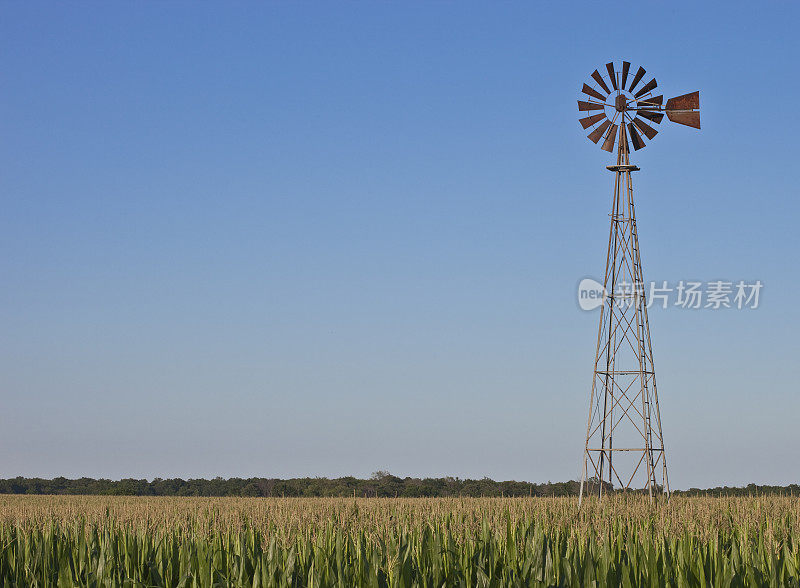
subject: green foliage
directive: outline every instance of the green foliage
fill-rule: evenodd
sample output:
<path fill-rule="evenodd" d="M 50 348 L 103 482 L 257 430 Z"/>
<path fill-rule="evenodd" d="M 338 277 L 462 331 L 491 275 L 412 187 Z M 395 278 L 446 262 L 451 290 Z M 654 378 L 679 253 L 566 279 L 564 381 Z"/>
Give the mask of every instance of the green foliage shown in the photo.
<path fill-rule="evenodd" d="M 27 478 L 0 479 L 0 494 L 93 495 L 165 496 L 236 496 L 287 497 L 441 497 L 464 496 L 480 497 L 503 496 L 562 496 L 577 495 L 579 482 L 531 484 L 527 482 L 507 481 L 499 482 L 486 478 L 474 480 L 449 477 L 439 478 L 400 478 L 383 471 L 377 471 L 367 480 L 350 477 L 331 479 L 325 477 L 284 479 L 255 478 L 207 479 L 155 479 L 151 481 L 132 479 L 115 480 L 83 478 L 73 480 L 61 477 L 53 479 Z"/>
<path fill-rule="evenodd" d="M 582 511 L 569 499 L 429 501 L 279 501 L 231 499 L 217 510 L 189 499 L 107 499 L 106 516 L 87 518 L 76 514 L 77 499 L 51 499 L 35 502 L 23 497 L 7 503 L 8 515 L 0 523 L 0 586 L 171 587 L 418 587 L 638 586 L 800 586 L 800 547 L 798 543 L 798 506 L 794 499 L 715 502 L 710 499 L 683 499 L 679 507 L 650 503 L 639 497 L 587 504 Z M 259 513 L 272 508 L 265 518 L 251 520 L 245 513 Z M 145 503 L 146 511 L 130 500 L 163 501 Z M 707 521 L 718 521 L 712 530 Z"/>
<path fill-rule="evenodd" d="M 24 531 L 7 525 L 1 530 L 0 582 L 5 586 L 178 586 L 183 587 L 408 586 L 797 586 L 800 557 L 796 540 L 787 540 L 773 553 L 757 538 L 739 530 L 720 535 L 713 541 L 702 545 L 691 535 L 673 539 L 654 536 L 641 526 L 619 523 L 610 537 L 577 536 L 562 528 L 545 528 L 534 522 L 509 523 L 505 532 L 492 532 L 486 524 L 473 537 L 456 536 L 444 525 L 392 529 L 384 537 L 369 541 L 362 532 L 344 532 L 330 524 L 314 538 L 299 536 L 287 543 L 252 528 L 210 534 L 164 530 L 155 533 L 116 527 L 111 523 L 102 526 L 37 529 Z"/>
<path fill-rule="evenodd" d="M 439 478 L 401 478 L 379 470 L 368 479 L 349 477 L 331 479 L 322 477 L 283 479 L 268 478 L 194 479 L 115 480 L 86 478 L 68 479 L 61 477 L 53 479 L 25 478 L 0 479 L 0 494 L 91 495 L 169 496 L 330 497 L 452 497 L 456 496 L 479 497 L 578 496 L 578 481 L 537 483 L 509 481 L 500 482 L 485 478 L 478 480 L 449 477 Z M 783 487 L 749 485 L 743 488 L 723 487 L 704 490 L 695 488 L 674 494 L 690 496 L 750 496 L 772 494 L 800 496 L 800 486 L 795 484 Z"/>

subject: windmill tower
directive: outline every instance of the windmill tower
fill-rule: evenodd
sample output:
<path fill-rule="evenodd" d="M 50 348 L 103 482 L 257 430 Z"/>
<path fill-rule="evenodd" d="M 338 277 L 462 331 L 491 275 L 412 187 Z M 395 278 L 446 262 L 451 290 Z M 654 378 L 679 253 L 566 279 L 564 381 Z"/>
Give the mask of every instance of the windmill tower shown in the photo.
<path fill-rule="evenodd" d="M 657 83 L 655 78 L 638 87 L 646 72 L 641 66 L 629 80 L 630 63 L 623 61 L 621 70 L 616 71 L 613 62 L 606 65 L 607 76 L 596 70 L 591 74 L 592 85 L 584 83 L 582 91 L 588 98 L 578 101 L 578 110 L 589 114 L 578 121 L 584 129 L 592 129 L 587 138 L 608 152 L 617 151 L 616 164 L 607 166 L 614 175 L 614 188 L 604 285 L 605 296 L 601 309 L 585 443 L 579 502 L 586 492 L 600 497 L 612 487 L 623 490 L 646 489 L 651 499 L 661 492 L 669 496 L 666 456 L 663 439 L 634 205 L 631 173 L 640 169 L 629 161 L 629 139 L 635 151 L 645 146 L 642 134 L 650 141 L 659 132 L 648 123 L 660 124 L 665 113 L 670 121 L 699 129 L 699 91 L 669 99 L 663 107 L 663 95 L 653 96 Z"/>

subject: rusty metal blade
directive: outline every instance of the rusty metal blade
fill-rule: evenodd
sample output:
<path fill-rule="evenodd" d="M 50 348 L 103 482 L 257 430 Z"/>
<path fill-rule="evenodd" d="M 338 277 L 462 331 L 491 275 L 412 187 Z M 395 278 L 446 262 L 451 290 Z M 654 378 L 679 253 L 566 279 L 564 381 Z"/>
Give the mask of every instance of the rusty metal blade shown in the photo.
<path fill-rule="evenodd" d="M 584 82 L 582 90 L 583 93 L 598 99 L 605 102 L 606 96 L 595 90 L 586 84 Z"/>
<path fill-rule="evenodd" d="M 613 150 L 615 143 L 618 124 L 613 124 L 609 129 L 602 147 L 603 150 L 610 152 Z"/>
<path fill-rule="evenodd" d="M 611 124 L 611 122 L 607 119 L 593 131 L 588 135 L 589 139 L 596 144 L 600 139 Z"/>
<path fill-rule="evenodd" d="M 645 74 L 646 70 L 640 66 L 635 74 L 628 91 L 632 92 L 635 87 Z"/>
<path fill-rule="evenodd" d="M 655 78 L 654 78 L 644 86 L 637 92 L 636 91 L 635 97 L 638 98 L 643 95 L 651 91 L 657 87 L 657 83 Z"/>
<path fill-rule="evenodd" d="M 645 98 L 645 99 L 638 101 L 637 105 L 638 107 L 659 106 L 663 103 L 663 94 L 658 96 Z"/>
<path fill-rule="evenodd" d="M 624 90 L 626 86 L 626 82 L 630 66 L 630 63 L 626 61 L 623 61 L 621 81 L 621 88 Z"/>
<path fill-rule="evenodd" d="M 607 117 L 604 112 L 599 114 L 592 115 L 579 119 L 579 121 L 583 128 L 585 129 L 593 125 Z"/>
<path fill-rule="evenodd" d="M 652 140 L 656 135 L 659 132 L 653 128 L 639 118 L 634 118 L 633 123 L 648 139 Z"/>
<path fill-rule="evenodd" d="M 583 101 L 578 101 L 578 107 L 579 111 L 603 110 L 605 105 L 591 102 Z"/>
<path fill-rule="evenodd" d="M 672 98 L 667 101 L 666 108 L 669 110 L 684 110 L 699 109 L 699 91 L 695 91 L 687 94 Z"/>
<path fill-rule="evenodd" d="M 608 71 L 613 89 L 616 90 L 618 89 L 616 78 L 616 75 L 614 70 L 614 66 L 613 62 L 609 62 L 611 63 L 606 64 L 607 71 Z"/>
<path fill-rule="evenodd" d="M 628 123 L 629 135 L 630 133 L 632 143 L 633 143 L 634 150 L 638 150 L 646 146 L 636 128 L 632 123 Z"/>
<path fill-rule="evenodd" d="M 669 110 L 667 112 L 667 117 L 673 122 L 695 128 L 700 129 L 700 115 L 699 111 L 695 111 L 683 112 L 679 111 L 677 112 Z"/>
<path fill-rule="evenodd" d="M 655 123 L 658 124 L 663 120 L 664 114 L 651 111 L 642 110 L 638 110 L 637 115 L 647 119 Z"/>
<path fill-rule="evenodd" d="M 605 90 L 608 95 L 611 91 L 605 82 L 602 76 L 597 69 L 590 75 L 598 84 L 600 86 Z"/>

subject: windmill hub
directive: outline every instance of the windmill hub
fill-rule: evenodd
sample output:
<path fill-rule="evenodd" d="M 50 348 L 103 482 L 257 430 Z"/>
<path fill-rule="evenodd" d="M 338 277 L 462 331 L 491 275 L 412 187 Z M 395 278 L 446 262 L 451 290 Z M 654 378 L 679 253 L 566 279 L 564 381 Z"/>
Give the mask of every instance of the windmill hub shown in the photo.
<path fill-rule="evenodd" d="M 626 108 L 627 102 L 626 98 L 622 93 L 616 97 L 615 103 L 615 107 L 618 112 L 624 112 Z"/>

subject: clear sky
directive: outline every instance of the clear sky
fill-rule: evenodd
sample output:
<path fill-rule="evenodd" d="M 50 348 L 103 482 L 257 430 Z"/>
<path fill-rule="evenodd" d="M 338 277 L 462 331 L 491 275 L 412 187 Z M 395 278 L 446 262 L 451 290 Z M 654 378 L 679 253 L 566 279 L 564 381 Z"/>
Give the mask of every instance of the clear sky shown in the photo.
<path fill-rule="evenodd" d="M 700 89 L 703 131 L 664 122 L 652 144 L 632 157 L 643 170 L 634 177 L 646 280 L 762 280 L 759 309 L 651 309 L 651 326 L 672 486 L 798 482 L 798 375 L 798 142 L 798 3 L 699 3 L 672 8 L 662 3 L 346 3 L 3 3 L 0 13 L 0 475 L 139 477 L 364 475 L 381 468 L 402 476 L 446 475 L 544 481 L 579 477 L 598 314 L 579 310 L 574 292 L 581 277 L 603 275 L 611 191 L 610 156 L 589 142 L 577 122 L 579 90 L 593 69 L 615 59 L 644 65 L 668 97 Z"/>

